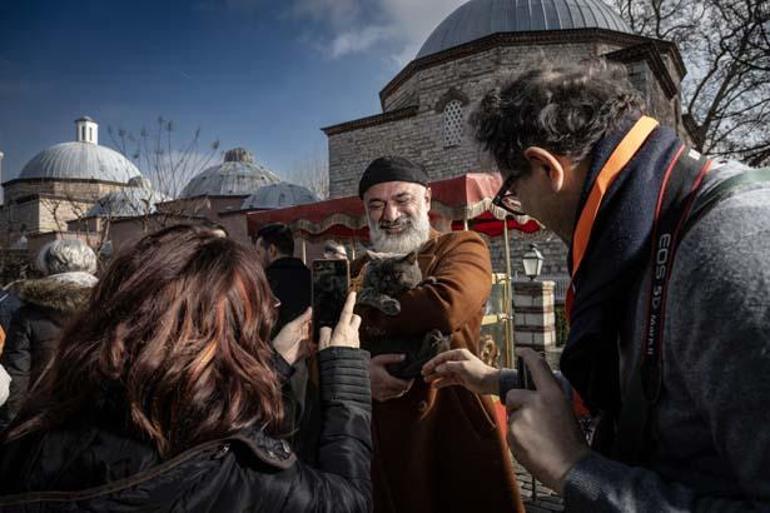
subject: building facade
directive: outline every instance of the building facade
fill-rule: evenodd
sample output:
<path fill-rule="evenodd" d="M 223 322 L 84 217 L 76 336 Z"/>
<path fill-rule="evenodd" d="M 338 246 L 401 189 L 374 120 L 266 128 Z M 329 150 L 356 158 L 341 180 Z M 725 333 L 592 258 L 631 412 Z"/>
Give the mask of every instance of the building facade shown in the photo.
<path fill-rule="evenodd" d="M 74 141 L 55 145 L 35 155 L 24 167 L 18 177 L 3 183 L 4 200 L 0 210 L 0 246 L 7 248 L 21 248 L 29 237 L 42 233 L 67 230 L 67 223 L 86 215 L 101 197 L 124 190 L 132 178 L 141 177 L 141 173 L 132 162 L 116 151 L 98 144 L 98 124 L 88 116 L 75 120 L 76 136 Z"/>
<path fill-rule="evenodd" d="M 328 138 L 330 196 L 338 197 L 356 194 L 358 181 L 368 163 L 381 155 L 400 155 L 422 164 L 432 179 L 448 178 L 470 172 L 494 170 L 494 164 L 473 141 L 467 130 L 467 118 L 474 106 L 489 90 L 502 85 L 513 75 L 539 62 L 573 62 L 600 57 L 626 65 L 631 83 L 643 94 L 649 114 L 678 130 L 686 137 L 681 118 L 680 83 L 686 72 L 680 55 L 674 43 L 634 35 L 621 18 L 600 0 L 470 0 L 442 21 L 426 41 L 414 60 L 404 67 L 380 92 L 382 113 L 323 128 Z M 513 250 L 515 267 L 527 245 L 519 240 L 538 241 L 547 257 L 545 273 L 559 275 L 566 274 L 566 248 L 551 232 L 543 231 L 534 236 L 514 235 Z M 503 250 L 498 240 L 491 245 L 494 261 L 500 266 Z"/>

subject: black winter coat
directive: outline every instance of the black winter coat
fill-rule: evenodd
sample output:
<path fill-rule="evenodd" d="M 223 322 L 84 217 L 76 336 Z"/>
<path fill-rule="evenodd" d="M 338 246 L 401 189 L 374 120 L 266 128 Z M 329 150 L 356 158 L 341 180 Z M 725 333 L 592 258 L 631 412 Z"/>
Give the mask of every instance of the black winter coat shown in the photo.
<path fill-rule="evenodd" d="M 8 290 L 0 290 L 0 327 L 7 333 L 9 330 L 11 320 L 14 314 L 22 305 L 21 300 L 13 293 Z"/>
<path fill-rule="evenodd" d="M 57 346 L 58 338 L 64 325 L 87 304 L 95 278 L 85 273 L 66 273 L 38 279 L 26 280 L 13 283 L 8 287 L 23 303 L 12 315 L 3 352 L 0 356 L 0 362 L 11 377 L 9 401 L 0 409 L 0 429 L 6 426 L 17 414 L 26 397 L 28 390 L 35 382 L 54 354 Z"/>
<path fill-rule="evenodd" d="M 0 512 L 106 511 L 127 513 L 144 511 L 207 512 L 274 512 L 361 513 L 371 511 L 370 463 L 372 450 L 370 429 L 371 409 L 368 369 L 368 352 L 349 348 L 330 348 L 319 353 L 320 377 L 324 418 L 318 468 L 312 468 L 297 460 L 286 442 L 269 437 L 257 429 L 246 430 L 224 439 L 208 442 L 190 449 L 167 461 L 162 461 L 150 445 L 92 424 L 27 436 L 0 447 Z"/>

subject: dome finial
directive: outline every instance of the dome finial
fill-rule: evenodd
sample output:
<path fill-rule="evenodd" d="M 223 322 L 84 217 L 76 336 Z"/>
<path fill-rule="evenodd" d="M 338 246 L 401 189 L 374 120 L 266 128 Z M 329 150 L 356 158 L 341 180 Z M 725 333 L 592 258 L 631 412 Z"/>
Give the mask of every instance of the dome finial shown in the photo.
<path fill-rule="evenodd" d="M 225 154 L 224 158 L 224 162 L 235 162 L 254 163 L 254 157 L 247 149 L 240 147 L 228 150 Z"/>
<path fill-rule="evenodd" d="M 98 144 L 98 125 L 91 117 L 85 116 L 75 120 L 76 128 L 76 142 L 81 142 L 94 144 Z"/>

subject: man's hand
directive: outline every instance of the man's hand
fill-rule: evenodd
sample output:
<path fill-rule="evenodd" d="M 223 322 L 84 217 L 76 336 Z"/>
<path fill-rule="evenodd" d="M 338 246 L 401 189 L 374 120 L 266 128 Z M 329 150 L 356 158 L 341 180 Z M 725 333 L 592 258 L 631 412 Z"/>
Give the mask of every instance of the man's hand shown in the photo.
<path fill-rule="evenodd" d="M 303 314 L 286 324 L 275 337 L 272 342 L 275 349 L 288 364 L 291 365 L 313 353 L 313 345 L 310 339 L 310 326 L 312 315 L 312 311 L 309 307 Z"/>
<path fill-rule="evenodd" d="M 426 382 L 438 388 L 456 385 L 460 385 L 475 393 L 482 394 L 497 394 L 499 389 L 499 370 L 487 365 L 466 349 L 455 349 L 438 354 L 423 366 L 422 373 Z"/>
<path fill-rule="evenodd" d="M 374 399 L 381 402 L 400 397 L 406 394 L 413 384 L 414 380 L 405 381 L 394 377 L 388 372 L 385 366 L 392 363 L 398 363 L 404 360 L 405 355 L 401 354 L 382 354 L 371 358 L 369 367 L 372 395 Z"/>
<path fill-rule="evenodd" d="M 563 494 L 564 480 L 567 473 L 577 462 L 590 453 L 588 446 L 562 390 L 546 362 L 530 349 L 521 349 L 516 351 L 530 371 L 537 391 L 515 389 L 508 392 L 506 399 L 506 406 L 509 413 L 509 440 L 514 456 L 532 475 L 559 494 Z"/>

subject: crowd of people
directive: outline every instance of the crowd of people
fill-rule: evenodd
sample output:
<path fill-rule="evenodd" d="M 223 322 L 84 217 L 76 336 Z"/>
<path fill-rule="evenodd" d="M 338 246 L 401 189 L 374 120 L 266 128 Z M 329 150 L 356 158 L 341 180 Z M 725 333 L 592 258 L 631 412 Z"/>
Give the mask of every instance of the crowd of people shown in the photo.
<path fill-rule="evenodd" d="M 524 511 L 511 456 L 564 498 L 567 512 L 770 511 L 770 357 L 770 304 L 766 299 L 770 284 L 770 172 L 698 155 L 672 130 L 652 119 L 618 67 L 598 62 L 529 70 L 483 98 L 469 121 L 478 143 L 492 156 L 505 180 L 493 203 L 513 214 L 527 213 L 541 221 L 570 247 L 569 335 L 557 374 L 531 349 L 517 350 L 524 367 L 500 370 L 479 359 L 480 326 L 491 285 L 491 258 L 485 241 L 472 231 L 439 233 L 430 226 L 431 182 L 422 165 L 400 156 L 384 156 L 371 162 L 360 177 L 359 194 L 367 216 L 371 248 L 379 253 L 412 254 L 426 280 L 399 296 L 400 311 L 392 315 L 356 303 L 356 290 L 350 292 L 336 326 L 311 336 L 311 271 L 294 254 L 294 237 L 287 225 L 264 225 L 248 248 L 216 226 L 176 225 L 151 234 L 120 253 L 99 273 L 93 251 L 79 241 L 55 241 L 41 250 L 37 265 L 42 277 L 10 284 L 0 297 L 0 511 L 203 511 L 432 513 Z M 361 345 L 422 335 L 434 329 L 449 337 L 451 348 L 426 362 L 418 379 L 401 379 L 388 372 L 403 354 L 369 354 Z M 579 401 L 592 415 L 591 437 L 580 428 L 572 406 Z M 343 245 L 327 243 L 324 258 L 348 259 Z M 501 430 L 492 396 L 499 396 L 509 414 Z M 354 277 L 366 268 L 369 255 L 350 263 Z"/>

